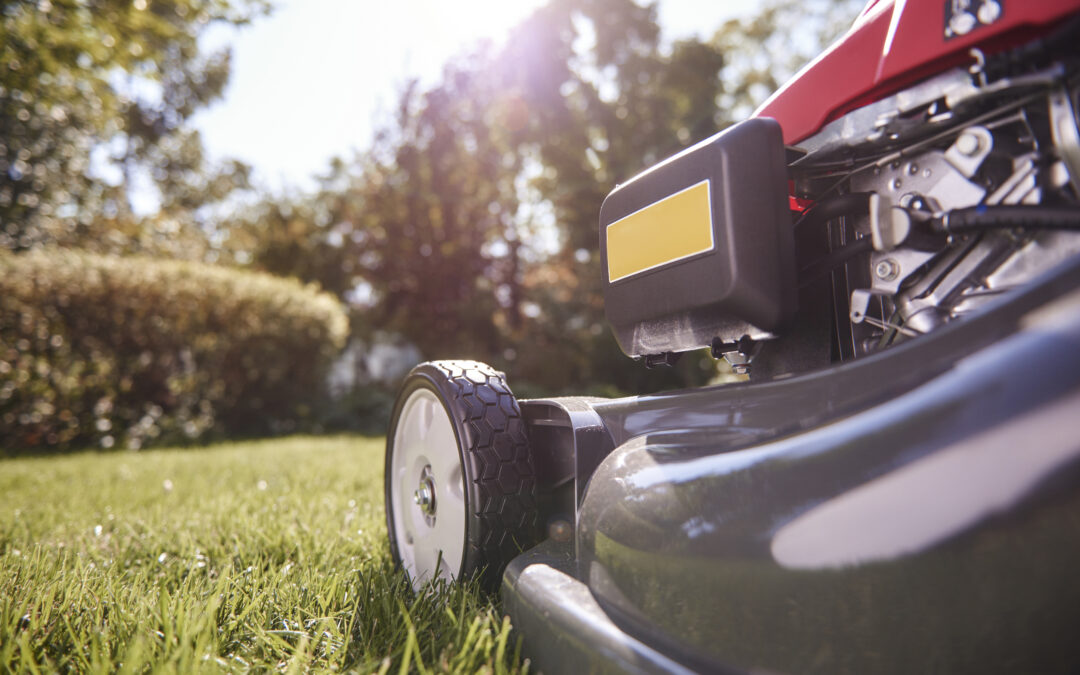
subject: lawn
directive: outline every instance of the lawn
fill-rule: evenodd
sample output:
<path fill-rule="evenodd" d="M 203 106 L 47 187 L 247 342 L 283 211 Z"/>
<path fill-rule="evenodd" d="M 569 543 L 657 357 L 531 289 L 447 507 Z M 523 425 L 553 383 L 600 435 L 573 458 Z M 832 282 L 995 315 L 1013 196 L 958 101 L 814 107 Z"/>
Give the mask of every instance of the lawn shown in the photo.
<path fill-rule="evenodd" d="M 0 461 L 0 671 L 186 672 L 197 671 L 513 672 L 522 669 L 510 628 L 491 598 L 471 588 L 435 588 L 416 596 L 389 561 L 382 502 L 383 443 L 382 439 L 297 437 L 281 440 L 222 444 L 200 449 L 82 454 Z"/>

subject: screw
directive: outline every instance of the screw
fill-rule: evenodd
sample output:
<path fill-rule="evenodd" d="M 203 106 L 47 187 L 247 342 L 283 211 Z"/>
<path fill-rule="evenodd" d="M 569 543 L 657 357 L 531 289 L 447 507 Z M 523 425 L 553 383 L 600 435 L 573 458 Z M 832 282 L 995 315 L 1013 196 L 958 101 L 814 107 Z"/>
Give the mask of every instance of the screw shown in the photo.
<path fill-rule="evenodd" d="M 899 267 L 893 259 L 884 259 L 877 263 L 875 267 L 875 275 L 880 279 L 887 281 L 895 279 L 899 271 Z"/>

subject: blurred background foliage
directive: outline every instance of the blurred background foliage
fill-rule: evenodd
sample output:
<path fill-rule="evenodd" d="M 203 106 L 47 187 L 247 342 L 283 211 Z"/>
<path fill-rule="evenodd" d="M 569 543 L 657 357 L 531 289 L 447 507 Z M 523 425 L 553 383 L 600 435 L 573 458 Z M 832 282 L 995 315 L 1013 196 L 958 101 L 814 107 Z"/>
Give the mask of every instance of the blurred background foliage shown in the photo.
<path fill-rule="evenodd" d="M 566 394 L 616 395 L 703 384 L 722 375 L 710 358 L 693 354 L 671 369 L 648 370 L 621 354 L 604 322 L 599 270 L 597 213 L 607 192 L 649 165 L 744 118 L 782 82 L 851 23 L 863 0 L 765 0 L 756 15 L 726 22 L 707 40 L 662 41 L 655 7 L 626 0 L 551 0 L 514 29 L 503 47 L 482 43 L 448 63 L 435 83 L 403 82 L 395 111 L 366 149 L 330 163 L 314 191 L 250 195 L 249 168 L 238 162 L 208 163 L 191 116 L 221 96 L 229 76 L 229 51 L 200 51 L 200 36 L 212 23 L 248 23 L 270 9 L 266 0 L 42 0 L 0 3 L 0 247 L 10 252 L 0 260 L 9 296 L 0 310 L 0 353 L 13 394 L 0 398 L 0 441 L 5 447 L 51 443 L 49 433 L 34 431 L 34 402 L 61 395 L 72 372 L 109 372 L 133 382 L 122 398 L 117 381 L 78 397 L 77 425 L 55 436 L 57 444 L 112 442 L 137 446 L 153 440 L 130 432 L 150 404 L 166 409 L 149 391 L 178 376 L 167 367 L 144 383 L 152 368 L 95 365 L 106 351 L 118 362 L 141 358 L 146 342 L 171 333 L 167 344 L 150 358 L 170 360 L 216 331 L 229 346 L 191 367 L 205 373 L 248 349 L 270 379 L 236 379 L 272 392 L 291 361 L 326 379 L 328 351 L 346 339 L 329 304 L 319 319 L 299 311 L 279 313 L 268 286 L 196 267 L 170 267 L 164 260 L 184 259 L 292 278 L 325 290 L 324 296 L 294 285 L 282 297 L 335 297 L 348 314 L 352 337 L 329 376 L 333 403 L 308 387 L 285 388 L 280 406 L 259 398 L 263 418 L 244 395 L 205 383 L 175 420 L 188 438 L 318 427 L 380 428 L 397 380 L 414 360 L 459 357 L 481 359 L 507 371 L 518 396 Z M 121 435 L 98 433 L 93 408 L 101 398 L 110 399 L 116 424 L 129 425 Z M 278 317 L 268 343 L 239 324 Z M 106 294 L 89 271 L 107 269 L 124 284 Z M 81 360 L 76 368 L 49 349 L 54 334 Z M 201 280 L 203 292 L 170 288 L 178 276 Z M 216 412 L 192 434 L 189 422 L 208 406 Z M 34 253 L 59 248 L 80 249 L 102 255 Z M 229 296 L 247 284 L 261 288 L 240 301 Z M 87 303 L 71 324 L 72 299 Z M 248 307 L 230 320 L 221 308 Z M 85 326 L 95 313 L 114 318 Z M 61 359 L 41 373 L 39 361 Z M 155 208 L 135 209 L 137 199 Z"/>
<path fill-rule="evenodd" d="M 190 123 L 192 114 L 221 96 L 230 74 L 228 50 L 205 54 L 199 50 L 199 37 L 213 22 L 246 23 L 269 8 L 265 0 L 41 0 L 0 2 L 3 38 L 0 52 L 0 246 L 17 251 L 49 243 L 117 252 L 144 252 L 184 258 L 202 257 L 212 225 L 206 218 L 206 207 L 220 201 L 236 188 L 246 186 L 248 169 L 236 163 L 209 167 L 204 160 L 202 143 Z M 140 195 L 161 205 L 155 217 L 137 217 L 131 203 Z"/>
<path fill-rule="evenodd" d="M 156 443 L 276 434 L 317 425 L 328 402 L 324 372 L 345 344 L 349 326 L 344 309 L 333 296 L 291 279 L 197 262 L 114 256 L 46 248 L 17 255 L 0 252 L 0 411 L 4 446 L 11 449 L 64 448 L 92 445 L 137 448 Z"/>

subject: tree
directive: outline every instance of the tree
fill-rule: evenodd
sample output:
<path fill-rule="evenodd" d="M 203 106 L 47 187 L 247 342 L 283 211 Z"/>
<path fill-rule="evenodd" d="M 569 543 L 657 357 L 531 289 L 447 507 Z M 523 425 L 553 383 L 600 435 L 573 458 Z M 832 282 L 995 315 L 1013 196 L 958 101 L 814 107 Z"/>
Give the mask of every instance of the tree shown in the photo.
<path fill-rule="evenodd" d="M 530 181 L 538 199 L 549 208 L 559 232 L 559 250 L 530 266 L 523 281 L 532 316 L 518 337 L 516 371 L 547 389 L 562 392 L 600 390 L 642 391 L 701 383 L 710 374 L 697 359 L 689 359 L 676 371 L 649 371 L 625 358 L 614 343 L 603 317 L 597 218 L 601 202 L 616 183 L 624 181 L 656 161 L 718 130 L 715 102 L 722 85 L 719 75 L 725 57 L 712 46 L 691 38 L 663 49 L 653 7 L 642 7 L 627 0 L 591 0 L 587 2 L 553 2 L 535 14 L 514 32 L 500 63 L 506 64 L 507 86 L 519 92 L 531 113 L 524 149 L 536 156 L 543 168 Z"/>
<path fill-rule="evenodd" d="M 228 249 L 243 262 L 255 261 L 261 270 L 280 276 L 292 276 L 308 282 L 316 282 L 325 290 L 344 298 L 356 285 L 362 257 L 351 237 L 358 233 L 355 228 L 361 211 L 360 196 L 353 186 L 354 180 L 344 162 L 338 160 L 332 163 L 328 174 L 320 178 L 318 191 L 312 195 L 287 193 L 265 197 L 217 226 L 227 237 Z"/>
<path fill-rule="evenodd" d="M 745 118 L 774 91 L 848 29 L 864 4 L 864 0 L 767 0 L 756 14 L 727 21 L 714 33 L 710 43 L 729 56 L 722 75 L 727 86 L 718 103 L 731 122 Z"/>
<path fill-rule="evenodd" d="M 144 249 L 173 236 L 177 228 L 201 223 L 200 209 L 247 182 L 247 168 L 235 163 L 206 168 L 198 134 L 190 128 L 191 114 L 220 96 L 230 71 L 228 50 L 206 55 L 199 51 L 199 36 L 213 23 L 243 24 L 267 8 L 266 0 L 41 0 L 3 3 L 0 8 L 4 39 L 0 44 L 0 247 L 19 250 L 48 242 L 94 244 L 97 248 Z M 139 219 L 132 205 L 133 194 L 154 191 L 161 208 L 156 219 Z"/>
<path fill-rule="evenodd" d="M 661 159 L 724 128 L 742 109 L 764 98 L 757 84 L 793 68 L 790 44 L 818 46 L 816 27 L 797 40 L 789 39 L 805 9 L 791 0 L 766 5 L 766 19 L 729 22 L 710 40 L 687 39 L 667 46 L 661 39 L 654 8 L 626 0 L 552 0 L 517 27 L 501 50 L 486 46 L 447 65 L 440 82 L 424 90 L 415 81 L 403 89 L 395 118 L 357 162 L 336 164 L 310 201 L 288 205 L 288 219 L 275 216 L 273 206 L 245 226 L 258 242 L 255 265 L 338 288 L 368 290 L 364 316 L 375 325 L 404 334 L 429 358 L 466 357 L 488 360 L 544 393 L 639 391 L 701 383 L 715 373 L 711 360 L 691 356 L 673 370 L 648 371 L 621 355 L 603 319 L 597 212 L 610 189 Z M 741 29 L 772 46 L 782 68 L 758 70 L 751 55 L 759 47 L 738 35 Z M 321 262 L 316 266 L 301 251 Z"/>

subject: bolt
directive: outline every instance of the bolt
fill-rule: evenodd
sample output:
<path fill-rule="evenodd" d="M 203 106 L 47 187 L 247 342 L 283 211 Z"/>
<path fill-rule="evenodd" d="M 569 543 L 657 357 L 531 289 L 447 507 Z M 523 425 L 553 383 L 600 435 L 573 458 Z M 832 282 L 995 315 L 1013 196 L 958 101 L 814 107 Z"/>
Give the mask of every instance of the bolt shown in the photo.
<path fill-rule="evenodd" d="M 414 493 L 414 503 L 419 506 L 422 512 L 427 515 L 432 515 L 435 511 L 434 486 L 429 478 L 423 478 L 418 488 Z"/>
<path fill-rule="evenodd" d="M 987 25 L 994 23 L 1001 15 L 1002 11 L 1000 4 L 994 0 L 990 0 L 984 3 L 977 11 L 977 17 L 982 24 Z"/>
<path fill-rule="evenodd" d="M 875 267 L 875 274 L 880 280 L 889 281 L 895 279 L 899 271 L 899 267 L 893 259 L 884 259 L 877 263 Z"/>
<path fill-rule="evenodd" d="M 560 519 L 552 522 L 548 528 L 549 537 L 553 540 L 559 542 L 566 542 L 570 540 L 572 533 L 572 529 L 568 521 Z"/>
<path fill-rule="evenodd" d="M 890 186 L 892 190 L 898 190 L 902 187 L 902 182 L 900 178 L 895 178 L 890 182 Z"/>
<path fill-rule="evenodd" d="M 958 138 L 956 142 L 956 147 L 957 151 L 966 156 L 974 156 L 979 152 L 981 145 L 980 139 L 976 134 L 969 132 L 964 132 Z"/>

